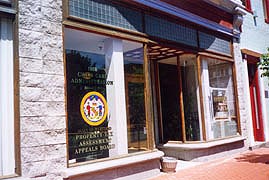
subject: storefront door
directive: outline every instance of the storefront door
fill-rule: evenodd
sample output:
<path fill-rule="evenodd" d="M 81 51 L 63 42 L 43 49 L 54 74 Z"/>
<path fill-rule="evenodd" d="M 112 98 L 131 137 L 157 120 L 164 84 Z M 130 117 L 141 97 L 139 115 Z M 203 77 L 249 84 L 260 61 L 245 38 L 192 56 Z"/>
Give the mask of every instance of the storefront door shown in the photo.
<path fill-rule="evenodd" d="M 181 51 L 165 47 L 155 46 L 149 50 L 150 59 L 155 62 L 155 71 L 157 99 L 158 105 L 160 142 L 164 143 L 176 141 L 180 142 L 193 141 L 201 141 L 202 137 L 202 129 L 199 113 L 200 115 L 199 106 L 199 88 L 198 86 L 196 56 L 193 54 L 185 54 Z"/>
<path fill-rule="evenodd" d="M 174 57 L 174 61 L 165 61 L 165 59 L 162 63 L 158 63 L 159 69 L 160 90 L 161 102 L 162 125 L 163 136 L 163 140 L 164 142 L 169 141 L 182 141 L 182 137 L 181 124 L 182 124 L 180 116 L 179 97 L 179 86 L 178 73 L 177 62 L 175 58 Z"/>
<path fill-rule="evenodd" d="M 258 72 L 256 64 L 253 64 L 249 63 L 248 66 L 249 85 L 250 90 L 251 106 L 252 116 L 253 126 L 254 140 L 257 141 L 264 141 L 264 133 L 262 118 L 261 103 L 260 94 L 260 90 L 258 82 Z"/>
<path fill-rule="evenodd" d="M 129 152 L 134 152 L 145 149 L 146 151 L 147 147 L 147 133 L 146 129 L 145 110 L 144 112 L 145 107 L 144 102 L 144 76 L 142 75 L 136 75 L 126 74 L 125 77 L 125 92 L 127 93 L 126 100 L 127 108 L 126 108 L 128 120 L 127 119 L 128 137 L 128 142 Z"/>

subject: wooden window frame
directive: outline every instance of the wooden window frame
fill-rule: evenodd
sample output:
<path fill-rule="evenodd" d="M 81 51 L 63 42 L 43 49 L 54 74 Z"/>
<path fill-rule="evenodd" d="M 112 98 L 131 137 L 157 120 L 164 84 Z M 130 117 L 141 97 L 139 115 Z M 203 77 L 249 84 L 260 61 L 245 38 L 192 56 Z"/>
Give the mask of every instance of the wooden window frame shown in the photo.
<path fill-rule="evenodd" d="M 231 58 L 227 58 L 220 56 L 218 56 L 207 53 L 198 52 L 196 55 L 197 71 L 199 91 L 199 95 L 201 119 L 201 124 L 200 124 L 202 131 L 202 136 L 200 141 L 186 141 L 185 125 L 184 108 L 181 85 L 182 80 L 180 75 L 178 75 L 179 83 L 180 87 L 179 88 L 179 92 L 180 94 L 179 99 L 180 115 L 182 119 L 182 141 L 178 141 L 181 143 L 192 143 L 207 142 L 230 138 L 240 136 L 242 135 L 240 120 L 240 117 L 238 101 L 238 94 L 236 78 L 236 72 L 234 60 Z M 206 124 L 203 99 L 203 92 L 202 87 L 203 83 L 201 77 L 202 71 L 203 71 L 201 67 L 201 62 L 203 58 L 214 58 L 221 61 L 225 61 L 231 63 L 232 73 L 233 86 L 235 99 L 235 108 L 236 114 L 235 118 L 237 123 L 237 132 L 240 134 L 238 135 L 229 136 L 221 138 L 213 139 L 210 140 L 207 136 L 207 129 L 205 124 Z M 159 141 L 160 143 L 164 143 L 163 126 L 161 111 L 161 106 L 160 101 L 161 97 L 160 90 L 159 76 L 158 65 L 158 60 L 154 62 L 155 74 L 155 87 L 157 95 L 158 116 L 159 121 L 158 119 Z M 178 63 L 180 59 L 180 55 L 176 57 L 177 59 L 177 66 L 178 70 L 180 70 L 179 63 Z M 175 141 L 170 141 L 173 142 Z"/>
<path fill-rule="evenodd" d="M 244 7 L 245 5 L 245 10 L 246 10 L 251 13 L 253 13 L 251 5 L 251 0 L 245 0 L 245 2 L 244 0 L 245 4 Z"/>
<path fill-rule="evenodd" d="M 10 178 L 17 177 L 21 175 L 21 160 L 20 139 L 20 121 L 19 100 L 20 102 L 19 91 L 20 87 L 19 86 L 19 56 L 18 51 L 19 53 L 18 44 L 19 40 L 18 39 L 18 16 L 8 15 L 6 16 L 13 19 L 12 31 L 13 41 L 13 89 L 14 87 L 13 93 L 14 103 L 13 101 L 14 111 L 14 137 L 13 135 L 14 141 L 14 155 L 15 165 L 14 174 L 10 174 L 5 176 L 0 176 L 0 179 Z M 14 8 L 17 12 L 18 8 L 17 0 L 14 4 Z M 12 3 L 14 2 L 11 0 L 11 4 Z M 2 16 L 5 17 L 5 15 Z"/>
<path fill-rule="evenodd" d="M 236 79 L 237 75 L 236 72 L 235 63 L 233 59 L 231 60 L 226 59 L 219 56 L 212 56 L 208 54 L 204 54 L 200 53 L 199 54 L 197 62 L 198 61 L 200 65 L 203 58 L 215 58 L 216 60 L 223 61 L 231 63 L 232 73 L 233 88 L 234 92 L 235 100 L 235 110 L 236 116 L 232 118 L 235 118 L 237 123 L 237 131 L 239 134 L 240 137 L 242 135 L 241 124 L 239 108 L 239 104 L 237 83 Z M 205 136 L 206 142 L 213 141 L 221 139 L 225 139 L 233 137 L 238 136 L 238 135 L 223 137 L 224 138 L 219 138 L 211 140 L 210 141 L 206 135 Z M 203 108 L 203 100 L 201 97 L 200 100 Z M 200 95 L 200 97 L 204 95 L 203 94 L 202 90 L 201 90 Z M 203 123 L 205 123 L 205 121 L 204 116 L 202 117 Z M 203 83 L 201 82 L 200 86 L 198 87 L 201 89 Z M 204 128 L 204 133 L 208 132 L 207 131 L 205 127 Z M 202 69 L 199 71 L 202 72 Z"/>
<path fill-rule="evenodd" d="M 263 0 L 264 14 L 265 19 L 265 23 L 269 24 L 269 0 Z"/>
<path fill-rule="evenodd" d="M 148 45 L 149 39 L 132 35 L 122 32 L 115 33 L 114 31 L 108 30 L 89 24 L 79 23 L 72 20 L 68 20 L 63 22 L 63 28 L 67 28 L 74 29 L 81 31 L 93 33 L 95 34 L 107 36 L 129 41 L 137 42 L 142 44 L 143 53 L 144 57 L 143 71 L 144 75 L 143 74 L 144 82 L 144 96 L 146 125 L 147 133 L 147 151 L 140 151 L 136 153 L 130 153 L 123 155 L 112 157 L 104 158 L 93 160 L 87 160 L 89 161 L 75 163 L 73 164 L 69 162 L 69 154 L 68 131 L 68 126 L 66 131 L 66 141 L 67 149 L 66 147 L 67 159 L 66 164 L 68 169 L 69 168 L 80 166 L 93 163 L 109 161 L 115 159 L 131 156 L 133 156 L 137 154 L 141 154 L 145 153 L 154 152 L 156 151 L 155 145 L 154 134 L 154 123 L 152 95 L 151 80 L 151 63 L 148 57 L 147 50 L 148 52 Z M 67 85 L 66 80 L 67 82 L 66 65 L 66 56 L 65 45 L 63 45 L 64 70 L 65 84 L 65 101 L 67 101 Z M 67 126 L 68 124 L 68 119 L 66 115 L 66 117 L 65 122 Z M 65 42 L 66 35 L 62 41 Z M 66 107 L 66 114 L 68 113 Z M 128 134 L 127 137 L 128 139 Z"/>

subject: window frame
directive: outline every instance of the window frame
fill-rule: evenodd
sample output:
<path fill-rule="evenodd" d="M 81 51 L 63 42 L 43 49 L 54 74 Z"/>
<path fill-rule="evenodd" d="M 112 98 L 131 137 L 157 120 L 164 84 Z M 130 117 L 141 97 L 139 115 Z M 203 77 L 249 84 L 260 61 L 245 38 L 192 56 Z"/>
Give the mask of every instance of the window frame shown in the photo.
<path fill-rule="evenodd" d="M 242 134 L 240 120 L 239 106 L 238 103 L 239 102 L 238 95 L 238 91 L 236 77 L 236 73 L 235 64 L 234 60 L 225 60 L 224 58 L 215 56 L 205 55 L 199 55 L 199 63 L 201 64 L 202 59 L 205 58 L 213 58 L 219 61 L 222 61 L 231 63 L 232 73 L 233 88 L 234 92 L 235 104 L 234 103 L 235 109 L 235 116 L 232 117 L 232 119 L 235 119 L 237 123 L 237 131 L 240 137 Z M 233 137 L 237 137 L 238 135 L 229 136 L 220 138 L 213 139 L 209 139 L 209 138 L 206 133 L 207 133 L 207 129 L 205 126 L 205 130 L 204 132 L 206 137 L 205 140 L 206 142 L 218 140 L 231 138 Z M 200 90 L 201 88 L 200 97 L 202 97 L 200 100 L 201 105 L 204 109 L 203 95 L 202 88 L 203 83 L 201 79 L 201 83 Z M 205 116 L 204 114 L 202 117 L 203 123 L 206 123 Z M 219 120 L 215 120 L 213 117 L 214 121 L 218 121 Z M 201 69 L 201 73 L 202 73 L 202 67 Z M 201 78 L 201 74 L 200 75 Z"/>
<path fill-rule="evenodd" d="M 221 56 L 217 56 L 207 53 L 199 53 L 199 51 L 196 55 L 197 67 L 196 72 L 197 70 L 199 93 L 199 98 L 200 110 L 199 110 L 201 117 L 201 122 L 202 136 L 200 141 L 190 141 L 186 140 L 185 123 L 186 120 L 184 116 L 184 109 L 181 108 L 182 107 L 184 106 L 183 97 L 180 97 L 179 103 L 180 103 L 180 113 L 182 120 L 182 128 L 181 126 L 182 133 L 182 137 L 183 137 L 182 141 L 177 141 L 184 144 L 185 143 L 195 143 L 208 142 L 217 140 L 233 138 L 234 137 L 240 136 L 242 135 L 240 122 L 240 118 L 238 102 L 238 95 L 236 77 L 236 73 L 234 60 L 229 58 L 227 59 Z M 202 75 L 203 70 L 201 67 L 201 63 L 203 58 L 213 58 L 220 61 L 228 62 L 231 64 L 232 72 L 232 78 L 234 94 L 235 102 L 234 107 L 235 105 L 235 116 L 231 118 L 236 120 L 237 126 L 237 131 L 239 135 L 235 135 L 224 137 L 214 139 L 210 139 L 207 135 L 207 131 L 205 115 L 205 110 L 203 98 L 204 98 L 203 91 L 203 84 L 201 75 Z M 160 100 L 161 98 L 160 90 L 159 75 L 158 67 L 158 63 L 156 60 L 155 65 L 155 78 L 156 84 L 155 86 L 157 94 L 158 115 L 159 123 L 159 141 L 161 144 L 165 143 L 164 140 L 163 130 L 162 123 L 162 117 Z M 181 77 L 177 78 L 179 79 L 180 83 L 182 83 L 182 81 Z M 181 95 L 182 96 L 181 90 L 179 90 Z M 174 142 L 172 141 L 168 141 L 168 143 L 170 142 Z"/>
<path fill-rule="evenodd" d="M 263 0 L 263 4 L 264 12 L 265 23 L 269 24 L 269 0 Z"/>
<path fill-rule="evenodd" d="M 144 80 L 144 90 L 145 116 L 146 120 L 147 138 L 147 146 L 149 148 L 145 151 L 141 151 L 133 153 L 129 153 L 122 155 L 115 156 L 97 159 L 93 160 L 88 160 L 83 162 L 69 163 L 69 153 L 68 132 L 68 127 L 66 133 L 67 141 L 67 147 L 67 168 L 69 168 L 86 165 L 87 164 L 91 164 L 100 162 L 104 162 L 116 159 L 119 159 L 136 155 L 142 154 L 146 154 L 150 152 L 155 152 L 156 150 L 154 144 L 153 115 L 152 108 L 153 110 L 153 102 L 151 94 L 152 90 L 151 89 L 151 70 L 150 66 L 151 64 L 147 56 L 147 44 L 144 39 L 137 38 L 133 35 L 129 36 L 125 33 L 116 35 L 113 32 L 101 30 L 97 28 L 93 28 L 91 25 L 87 25 L 83 26 L 78 23 L 63 23 L 63 28 L 71 29 L 75 29 L 79 31 L 88 32 L 99 35 L 107 36 L 113 38 L 113 37 L 118 39 L 136 42 L 141 44 L 144 57 L 143 71 L 144 75 L 143 74 Z M 66 47 L 63 43 L 64 70 L 65 74 L 65 82 L 67 79 L 67 72 L 66 51 Z M 65 96 L 67 102 L 67 83 L 65 83 Z M 68 126 L 68 118 L 66 115 L 66 122 L 67 128 Z M 67 107 L 66 105 L 66 114 L 68 114 Z M 66 37 L 68 36 L 64 36 L 64 42 Z M 127 137 L 128 139 L 128 134 Z"/>
<path fill-rule="evenodd" d="M 15 166 L 14 173 L 8 175 L 0 176 L 0 180 L 1 179 L 12 177 L 17 177 L 21 175 L 21 161 L 20 140 L 20 116 L 19 105 L 20 101 L 19 92 L 19 65 L 18 44 L 18 16 L 14 16 L 13 14 L 7 14 L 3 13 L 5 14 L 0 15 L 0 17 L 10 19 L 12 22 L 12 36 L 13 44 L 12 42 L 13 52 L 13 100 L 13 105 L 14 109 L 13 113 L 14 117 L 14 137 L 13 135 L 14 141 L 14 154 Z M 14 11 L 17 11 L 18 7 L 17 2 L 15 2 L 14 5 Z M 10 5 L 14 2 L 11 0 Z"/>
<path fill-rule="evenodd" d="M 253 13 L 251 5 L 251 0 L 242 0 L 242 4 L 245 6 L 245 10 L 246 10 L 251 13 Z"/>

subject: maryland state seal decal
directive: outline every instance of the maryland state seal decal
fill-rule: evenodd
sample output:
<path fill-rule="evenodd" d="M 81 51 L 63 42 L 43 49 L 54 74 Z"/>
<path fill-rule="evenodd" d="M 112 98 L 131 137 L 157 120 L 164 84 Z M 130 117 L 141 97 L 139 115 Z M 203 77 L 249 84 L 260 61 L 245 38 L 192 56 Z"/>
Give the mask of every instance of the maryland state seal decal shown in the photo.
<path fill-rule="evenodd" d="M 105 120 L 107 116 L 108 106 L 107 108 L 107 103 L 103 95 L 97 92 L 93 91 L 86 94 L 83 98 L 80 105 L 80 110 L 82 117 L 86 123 L 87 123 L 92 126 L 97 126 L 103 123 Z"/>

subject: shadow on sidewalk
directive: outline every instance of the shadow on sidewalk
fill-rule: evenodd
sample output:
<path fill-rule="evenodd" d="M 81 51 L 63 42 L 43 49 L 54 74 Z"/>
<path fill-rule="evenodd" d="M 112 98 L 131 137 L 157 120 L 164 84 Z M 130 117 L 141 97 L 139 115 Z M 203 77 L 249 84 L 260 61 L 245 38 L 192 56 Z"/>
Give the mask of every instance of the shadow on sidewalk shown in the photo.
<path fill-rule="evenodd" d="M 242 156 L 238 157 L 234 159 L 238 162 L 242 162 L 257 163 L 268 164 L 269 167 L 269 153 L 264 154 L 260 154 L 252 153 L 250 154 L 240 155 Z"/>

